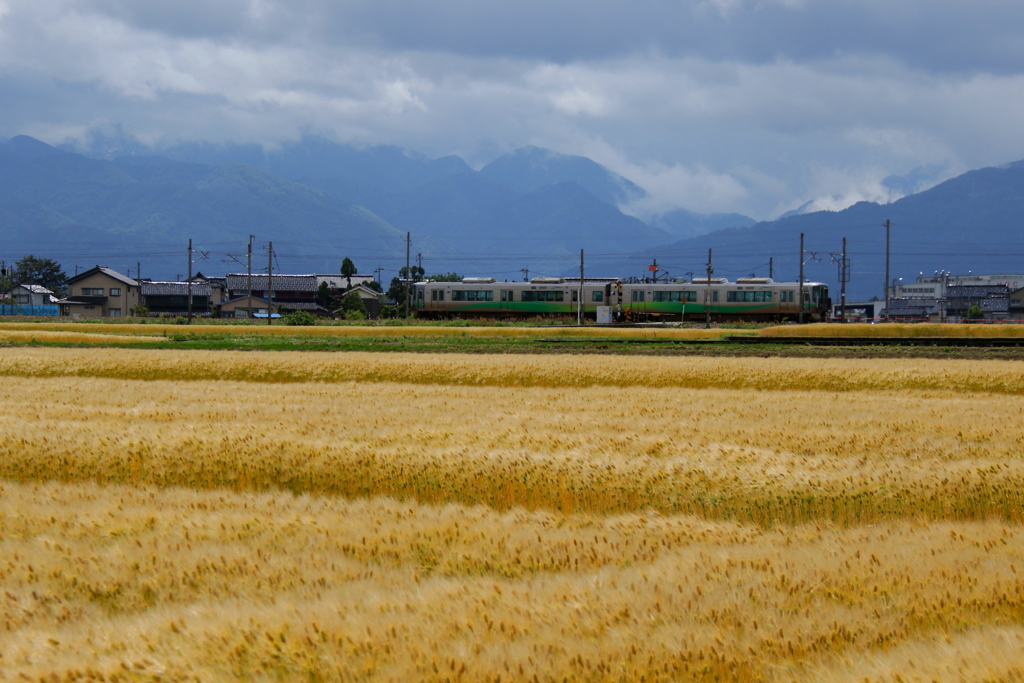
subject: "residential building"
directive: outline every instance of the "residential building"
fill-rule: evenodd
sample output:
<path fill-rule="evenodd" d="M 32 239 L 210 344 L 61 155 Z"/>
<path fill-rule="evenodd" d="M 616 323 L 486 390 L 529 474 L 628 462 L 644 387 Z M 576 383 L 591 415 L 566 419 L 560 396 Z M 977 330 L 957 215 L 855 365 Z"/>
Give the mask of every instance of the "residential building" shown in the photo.
<path fill-rule="evenodd" d="M 352 289 L 345 293 L 346 295 L 350 292 L 355 292 L 362 300 L 367 312 L 367 317 L 371 319 L 375 319 L 380 315 L 382 293 L 379 292 L 367 286 L 361 284 L 359 285 L 354 285 Z M 333 310 L 333 314 L 340 314 L 340 309 Z"/>
<path fill-rule="evenodd" d="M 109 317 L 114 318 L 132 314 L 139 301 L 139 282 L 105 266 L 97 266 L 68 279 L 68 295 L 63 299 L 56 301 L 63 316 L 91 318 Z"/>
<path fill-rule="evenodd" d="M 52 291 L 40 285 L 32 284 L 22 284 L 11 290 L 11 295 L 14 304 L 26 306 L 44 306 L 55 305 L 58 300 Z"/>
<path fill-rule="evenodd" d="M 268 305 L 265 298 L 243 296 L 223 302 L 220 306 L 220 315 L 224 318 L 254 318 L 259 317 L 266 318 Z M 276 317 L 279 311 L 276 305 L 270 308 L 272 317 Z"/>
<path fill-rule="evenodd" d="M 264 274 L 252 274 L 252 296 L 259 299 L 267 299 L 269 286 L 273 288 L 273 302 L 276 306 L 286 310 L 304 310 L 317 313 L 318 307 L 315 298 L 318 284 L 316 275 L 273 274 L 271 278 Z M 229 274 L 226 278 L 227 295 L 229 301 L 248 295 L 247 284 L 248 278 L 246 274 Z"/>
<path fill-rule="evenodd" d="M 191 289 L 193 315 L 202 317 L 209 316 L 212 310 L 212 287 L 207 281 L 192 282 L 190 288 L 188 282 L 165 281 L 144 281 L 139 284 L 142 303 L 148 310 L 150 314 L 187 315 L 189 308 L 189 290 Z"/>
<path fill-rule="evenodd" d="M 1004 320 L 1009 318 L 1010 310 L 1010 288 L 1003 284 L 998 285 L 955 285 L 946 287 L 945 308 L 945 316 L 951 319 L 966 318 L 970 309 L 975 305 L 980 306 L 986 320 Z"/>

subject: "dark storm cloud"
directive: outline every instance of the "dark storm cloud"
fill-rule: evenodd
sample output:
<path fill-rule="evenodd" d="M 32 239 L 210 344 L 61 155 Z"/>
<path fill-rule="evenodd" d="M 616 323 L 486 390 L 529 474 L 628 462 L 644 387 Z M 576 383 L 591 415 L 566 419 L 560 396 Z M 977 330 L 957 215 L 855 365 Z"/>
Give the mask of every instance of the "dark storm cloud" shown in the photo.
<path fill-rule="evenodd" d="M 649 206 L 631 207 L 639 213 L 677 204 L 696 210 L 742 211 L 764 218 L 815 198 L 831 209 L 859 199 L 885 199 L 892 188 L 882 180 L 921 167 L 956 170 L 1024 158 L 1024 135 L 1017 117 L 1024 104 L 1024 3 L 938 0 L 712 0 L 624 2 L 601 1 L 357 0 L 0 0 L 0 136 L 29 133 L 53 142 L 87 137 L 90 129 L 121 125 L 144 141 L 200 140 L 277 143 L 310 131 L 346 142 L 398 144 L 436 155 L 459 153 L 477 165 L 525 143 L 592 157 L 649 189 Z"/>

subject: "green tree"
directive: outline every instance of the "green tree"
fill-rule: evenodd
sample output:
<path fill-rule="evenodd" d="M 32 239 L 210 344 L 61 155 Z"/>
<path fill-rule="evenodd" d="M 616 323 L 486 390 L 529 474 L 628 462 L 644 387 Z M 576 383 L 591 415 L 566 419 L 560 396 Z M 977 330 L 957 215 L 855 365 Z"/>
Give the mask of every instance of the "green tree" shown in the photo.
<path fill-rule="evenodd" d="M 392 300 L 397 311 L 397 317 L 404 317 L 405 313 L 406 299 L 406 283 L 401 279 L 396 277 L 392 279 L 386 295 L 388 299 Z"/>
<path fill-rule="evenodd" d="M 352 291 L 345 295 L 342 301 L 341 309 L 344 313 L 346 318 L 353 319 L 365 319 L 367 315 L 367 310 L 364 301 L 358 292 Z"/>
<path fill-rule="evenodd" d="M 68 277 L 63 271 L 60 264 L 51 259 L 39 258 L 29 255 L 15 263 L 13 281 L 19 284 L 34 284 L 41 285 L 52 291 L 59 296 L 64 296 Z"/>
<path fill-rule="evenodd" d="M 404 279 L 412 279 L 413 282 L 418 282 L 424 279 L 425 272 L 423 268 L 419 266 L 411 266 L 411 268 L 402 267 L 399 271 L 400 278 Z M 409 274 L 411 271 L 411 278 Z"/>
<path fill-rule="evenodd" d="M 446 274 L 436 274 L 429 277 L 428 279 L 438 282 L 459 282 L 462 280 L 462 276 L 454 272 L 450 272 Z"/>
<path fill-rule="evenodd" d="M 340 271 L 341 275 L 347 278 L 347 289 L 351 289 L 352 285 L 351 281 L 351 277 L 357 274 L 357 269 L 353 261 L 346 256 L 343 260 Z"/>
<path fill-rule="evenodd" d="M 317 304 L 328 310 L 330 306 L 332 297 L 331 289 L 326 280 L 321 282 L 316 293 L 315 299 Z"/>
<path fill-rule="evenodd" d="M 379 293 L 383 293 L 383 289 L 379 282 L 375 281 L 370 281 L 363 284 L 367 287 L 376 291 Z"/>
<path fill-rule="evenodd" d="M 980 319 L 984 318 L 984 313 L 981 307 L 977 304 L 972 304 L 966 313 L 965 317 L 969 319 Z"/>

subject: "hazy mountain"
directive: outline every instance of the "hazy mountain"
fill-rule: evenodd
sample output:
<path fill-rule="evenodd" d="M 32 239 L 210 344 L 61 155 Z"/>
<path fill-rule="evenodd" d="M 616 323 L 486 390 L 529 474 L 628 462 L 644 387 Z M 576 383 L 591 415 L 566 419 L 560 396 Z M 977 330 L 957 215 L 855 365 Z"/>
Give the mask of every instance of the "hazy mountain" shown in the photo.
<path fill-rule="evenodd" d="M 799 270 L 799 235 L 805 233 L 806 276 L 831 283 L 836 292 L 837 268 L 829 256 L 841 252 L 843 236 L 848 240 L 847 254 L 851 261 L 851 280 L 848 287 L 848 297 L 882 296 L 885 277 L 885 220 L 891 220 L 890 277 L 913 281 L 920 271 L 929 275 L 940 269 L 956 273 L 1024 273 L 1024 161 L 972 171 L 887 205 L 862 202 L 838 212 L 815 212 L 723 231 L 665 245 L 648 251 L 662 263 L 671 264 L 677 272 L 702 271 L 707 258 L 707 249 L 712 247 L 716 275 L 732 278 L 753 273 L 768 275 L 768 260 L 772 257 L 776 279 L 795 280 Z"/>
<path fill-rule="evenodd" d="M 740 214 L 732 213 L 722 213 L 702 214 L 689 211 L 685 209 L 677 209 L 672 211 L 653 216 L 649 222 L 651 226 L 659 228 L 676 237 L 685 238 L 694 237 L 711 232 L 736 227 L 746 227 L 757 223 L 754 219 Z"/>
<path fill-rule="evenodd" d="M 585 157 L 564 155 L 536 147 L 528 146 L 502 156 L 481 169 L 480 173 L 490 179 L 522 192 L 529 192 L 545 186 L 566 182 L 574 182 L 601 200 L 613 206 L 622 205 L 647 196 L 644 190 L 627 179 L 614 173 L 597 163 Z"/>
<path fill-rule="evenodd" d="M 182 250 L 192 237 L 199 248 L 211 244 L 227 244 L 223 251 L 239 251 L 252 234 L 282 242 L 278 252 L 299 251 L 298 246 L 333 245 L 336 249 L 348 245 L 396 255 L 401 251 L 402 236 L 390 225 L 364 208 L 349 205 L 322 192 L 241 164 L 210 166 L 149 157 L 125 157 L 114 161 L 98 160 L 59 150 L 22 135 L 0 146 L 0 209 L 10 225 L 20 226 L 7 245 L 24 252 L 43 252 L 60 244 L 59 252 L 92 253 L 102 260 L 103 254 L 134 249 L 152 270 L 167 260 L 178 273 L 182 268 L 173 252 Z"/>

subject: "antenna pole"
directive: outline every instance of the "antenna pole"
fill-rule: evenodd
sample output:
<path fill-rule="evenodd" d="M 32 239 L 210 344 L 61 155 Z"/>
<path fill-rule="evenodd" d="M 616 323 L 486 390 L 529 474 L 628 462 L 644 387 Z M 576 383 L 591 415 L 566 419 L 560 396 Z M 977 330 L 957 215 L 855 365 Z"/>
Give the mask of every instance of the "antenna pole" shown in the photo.
<path fill-rule="evenodd" d="M 268 244 L 268 296 L 267 300 L 268 302 L 267 315 L 268 325 L 272 324 L 273 289 L 272 273 L 273 255 L 272 240 Z"/>

